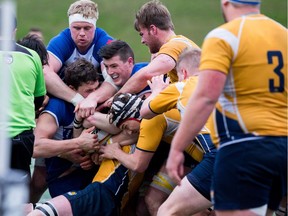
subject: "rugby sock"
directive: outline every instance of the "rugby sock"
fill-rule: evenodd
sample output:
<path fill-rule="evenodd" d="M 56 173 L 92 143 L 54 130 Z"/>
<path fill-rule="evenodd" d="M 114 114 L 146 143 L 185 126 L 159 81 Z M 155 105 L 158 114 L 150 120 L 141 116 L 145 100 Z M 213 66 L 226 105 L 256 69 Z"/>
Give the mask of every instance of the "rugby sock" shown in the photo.
<path fill-rule="evenodd" d="M 52 203 L 48 201 L 46 202 L 41 205 L 36 206 L 36 208 L 34 209 L 36 209 L 40 211 L 41 211 L 44 216 L 58 216 L 58 213 L 56 209 Z"/>
<path fill-rule="evenodd" d="M 276 216 L 287 216 L 286 208 L 282 207 L 279 207 L 277 211 L 275 212 Z"/>

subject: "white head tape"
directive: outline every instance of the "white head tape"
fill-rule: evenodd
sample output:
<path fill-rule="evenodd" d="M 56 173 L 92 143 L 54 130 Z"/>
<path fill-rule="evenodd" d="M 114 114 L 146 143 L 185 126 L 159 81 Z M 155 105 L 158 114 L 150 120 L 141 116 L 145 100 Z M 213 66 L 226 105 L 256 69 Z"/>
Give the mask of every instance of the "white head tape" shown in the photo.
<path fill-rule="evenodd" d="M 81 14 L 73 14 L 69 16 L 69 26 L 74 22 L 87 22 L 94 25 L 94 27 L 96 27 L 96 23 L 97 19 L 95 18 L 86 18 Z"/>

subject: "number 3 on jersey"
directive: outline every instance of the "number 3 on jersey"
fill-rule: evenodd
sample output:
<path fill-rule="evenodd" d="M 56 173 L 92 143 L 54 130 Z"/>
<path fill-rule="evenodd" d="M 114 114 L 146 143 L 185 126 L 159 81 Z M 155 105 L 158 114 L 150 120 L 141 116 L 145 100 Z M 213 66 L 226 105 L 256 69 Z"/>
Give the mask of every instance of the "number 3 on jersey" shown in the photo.
<path fill-rule="evenodd" d="M 274 79 L 269 79 L 269 88 L 270 92 L 275 93 L 280 92 L 284 92 L 284 89 L 285 81 L 283 72 L 281 70 L 283 67 L 283 57 L 281 52 L 279 51 L 268 51 L 267 54 L 268 60 L 268 64 L 273 64 L 273 60 L 276 61 L 274 60 L 278 61 L 278 65 L 274 68 L 274 73 L 276 73 L 279 79 L 279 81 L 277 81 Z M 279 85 L 278 86 L 275 84 L 279 83 Z M 274 57 L 276 58 L 273 58 Z"/>

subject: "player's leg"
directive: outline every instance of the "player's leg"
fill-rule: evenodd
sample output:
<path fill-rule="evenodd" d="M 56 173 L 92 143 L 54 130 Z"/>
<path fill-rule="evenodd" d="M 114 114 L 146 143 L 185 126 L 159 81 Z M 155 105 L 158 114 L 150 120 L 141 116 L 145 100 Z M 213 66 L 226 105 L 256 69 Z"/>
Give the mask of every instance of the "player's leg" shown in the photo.
<path fill-rule="evenodd" d="M 287 216 L 287 210 L 288 204 L 287 195 L 283 197 L 281 201 L 280 205 L 276 212 L 275 211 L 276 216 Z"/>
<path fill-rule="evenodd" d="M 65 216 L 69 216 L 73 215 L 71 205 L 70 203 L 66 197 L 61 195 L 62 196 L 58 196 L 52 199 L 51 200 L 39 205 L 31 212 L 26 216 L 41 216 L 45 215 L 54 216 L 58 215 Z"/>
<path fill-rule="evenodd" d="M 171 214 L 180 215 L 192 215 L 198 213 L 207 209 L 212 206 L 210 199 L 210 195 L 211 183 L 213 174 L 213 170 L 216 152 L 216 148 L 210 152 L 206 153 L 203 157 L 202 161 L 187 175 L 182 180 L 180 186 L 176 187 L 165 202 L 161 205 L 157 215 L 173 215 Z"/>
<path fill-rule="evenodd" d="M 46 177 L 47 176 L 46 172 L 45 159 L 43 158 L 37 158 L 35 159 L 34 170 L 32 174 L 30 186 L 30 202 L 33 203 L 37 203 L 40 199 L 43 194 L 47 188 Z"/>
<path fill-rule="evenodd" d="M 211 202 L 207 199 L 194 188 L 188 180 L 187 177 L 184 177 L 181 182 L 180 186 L 177 186 L 173 191 L 168 198 L 160 207 L 158 211 L 157 215 L 161 216 L 162 215 L 192 215 L 198 212 L 200 212 L 212 206 Z"/>
<path fill-rule="evenodd" d="M 157 212 L 159 208 L 172 192 L 176 185 L 168 175 L 166 169 L 166 161 L 162 166 L 160 170 L 157 174 L 153 176 L 153 179 L 145 195 L 145 202 L 149 211 L 151 216 L 157 215 Z M 190 167 L 185 166 L 184 169 L 184 175 L 185 175 L 191 171 Z"/>

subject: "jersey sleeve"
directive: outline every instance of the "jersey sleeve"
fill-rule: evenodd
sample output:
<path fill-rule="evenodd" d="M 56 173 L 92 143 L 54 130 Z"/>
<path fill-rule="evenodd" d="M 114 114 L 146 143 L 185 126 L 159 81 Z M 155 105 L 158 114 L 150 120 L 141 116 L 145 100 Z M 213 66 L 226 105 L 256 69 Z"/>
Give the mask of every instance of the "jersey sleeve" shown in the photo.
<path fill-rule="evenodd" d="M 179 96 L 179 91 L 177 90 L 176 83 L 175 84 L 171 84 L 168 86 L 154 98 L 149 102 L 149 107 L 151 111 L 157 114 L 160 114 L 165 112 L 171 109 L 176 108 L 177 101 Z"/>
<path fill-rule="evenodd" d="M 167 125 L 164 115 L 158 115 L 151 119 L 142 119 L 140 127 L 140 132 L 136 148 L 142 151 L 151 152 L 153 152 L 152 153 L 156 151 L 159 145 L 163 135 L 166 131 Z M 157 130 L 155 130 L 155 127 L 157 127 Z"/>
<path fill-rule="evenodd" d="M 94 41 L 95 47 L 94 45 L 93 55 L 100 65 L 100 63 L 102 60 L 102 58 L 98 55 L 98 51 L 104 46 L 114 40 L 114 38 L 110 36 L 107 32 L 102 29 L 97 27 L 95 32 Z"/>
<path fill-rule="evenodd" d="M 238 40 L 235 36 L 235 35 L 228 31 L 224 29 L 219 28 L 215 30 L 214 30 L 209 33 L 205 39 L 203 44 L 200 65 L 200 70 L 205 70 L 210 69 L 217 70 L 226 74 L 228 74 L 233 57 L 234 54 L 233 49 L 233 45 L 237 46 Z"/>
<path fill-rule="evenodd" d="M 54 117 L 58 127 L 61 125 L 64 126 L 70 125 L 73 120 L 74 116 L 73 111 L 74 110 L 73 107 L 75 107 L 71 104 L 69 104 L 62 100 L 57 98 L 51 97 L 53 98 L 50 98 L 48 103 L 42 113 L 48 113 Z"/>
<path fill-rule="evenodd" d="M 56 36 L 52 38 L 48 44 L 47 49 L 48 52 L 58 59 L 61 64 L 61 65 L 68 59 L 70 54 L 73 50 L 75 46 L 71 36 L 70 31 L 69 29 L 65 29 Z"/>

